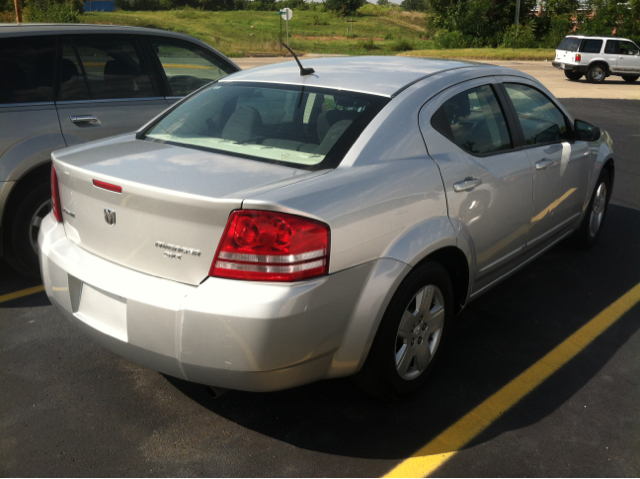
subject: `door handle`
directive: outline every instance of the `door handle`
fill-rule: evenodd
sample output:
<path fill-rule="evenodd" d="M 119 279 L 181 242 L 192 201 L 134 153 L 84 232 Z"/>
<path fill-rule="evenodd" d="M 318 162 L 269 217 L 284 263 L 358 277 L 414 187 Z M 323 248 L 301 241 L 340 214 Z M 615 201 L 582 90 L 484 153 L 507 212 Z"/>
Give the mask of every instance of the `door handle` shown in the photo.
<path fill-rule="evenodd" d="M 454 184 L 453 187 L 455 192 L 461 192 L 470 190 L 482 184 L 482 180 L 477 178 L 468 177 L 461 181 Z"/>
<path fill-rule="evenodd" d="M 98 123 L 98 119 L 95 116 L 91 115 L 82 115 L 78 116 L 70 116 L 70 118 L 71 122 L 75 124 L 90 123 Z"/>
<path fill-rule="evenodd" d="M 537 170 L 542 170 L 547 168 L 553 164 L 553 161 L 548 159 L 543 159 L 535 163 L 535 165 Z"/>

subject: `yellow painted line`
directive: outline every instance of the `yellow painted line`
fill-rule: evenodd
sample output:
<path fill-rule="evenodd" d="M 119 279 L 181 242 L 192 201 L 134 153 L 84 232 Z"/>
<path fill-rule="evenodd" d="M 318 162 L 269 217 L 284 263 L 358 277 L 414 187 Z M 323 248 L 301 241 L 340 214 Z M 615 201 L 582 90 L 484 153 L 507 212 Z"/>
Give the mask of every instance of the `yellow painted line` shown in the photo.
<path fill-rule="evenodd" d="M 44 291 L 44 287 L 41 285 L 11 293 L 0 296 L 0 303 L 6 302 L 43 291 Z"/>
<path fill-rule="evenodd" d="M 510 382 L 423 447 L 390 471 L 383 477 L 425 477 L 433 472 L 518 402 L 573 358 L 640 301 L 640 284 L 638 284 L 584 325 L 546 355 Z"/>

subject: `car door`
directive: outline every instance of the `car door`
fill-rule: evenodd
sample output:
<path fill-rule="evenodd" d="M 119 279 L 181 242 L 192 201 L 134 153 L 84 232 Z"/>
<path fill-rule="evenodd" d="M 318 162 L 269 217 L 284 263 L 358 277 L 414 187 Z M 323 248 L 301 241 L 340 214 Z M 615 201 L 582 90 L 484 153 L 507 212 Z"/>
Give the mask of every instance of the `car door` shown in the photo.
<path fill-rule="evenodd" d="M 617 71 L 621 73 L 621 74 L 636 75 L 640 74 L 640 56 L 638 47 L 634 43 L 627 41 L 618 41 L 619 49 L 619 53 L 617 56 Z"/>
<path fill-rule="evenodd" d="M 537 246 L 553 239 L 569 231 L 579 219 L 585 203 L 592 162 L 590 151 L 586 142 L 573 140 L 573 129 L 571 120 L 540 86 L 528 80 L 514 77 L 500 77 L 509 106 L 515 114 L 522 132 L 525 150 L 533 167 L 533 201 L 530 227 L 527 242 L 527 246 Z"/>
<path fill-rule="evenodd" d="M 168 107 L 168 103 L 162 95 L 157 81 L 152 75 L 148 60 L 143 54 L 143 47 L 134 35 L 97 34 L 93 35 L 68 35 L 63 38 L 58 71 L 59 86 L 56 103 L 61 128 L 66 142 L 69 146 L 110 136 L 134 131 Z"/>
<path fill-rule="evenodd" d="M 484 288 L 514 266 L 524 249 L 530 222 L 532 191 L 532 168 L 527 153 L 518 148 L 499 101 L 495 83 L 491 77 L 467 82 L 450 88 L 439 94 L 422 108 L 420 115 L 420 125 L 429 154 L 439 166 L 446 190 L 449 215 L 460 238 L 469 243 L 474 253 L 474 294 Z"/>
<path fill-rule="evenodd" d="M 147 38 L 161 80 L 165 85 L 167 102 L 173 103 L 203 86 L 239 70 L 237 66 L 210 51 L 190 42 L 166 37 L 152 36 Z"/>

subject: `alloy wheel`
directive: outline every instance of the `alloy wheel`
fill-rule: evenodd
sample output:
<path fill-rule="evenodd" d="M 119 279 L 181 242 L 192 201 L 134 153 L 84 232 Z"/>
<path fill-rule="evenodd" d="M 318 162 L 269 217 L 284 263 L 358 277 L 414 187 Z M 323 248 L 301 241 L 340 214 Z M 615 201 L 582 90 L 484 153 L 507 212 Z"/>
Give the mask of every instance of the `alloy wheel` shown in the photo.
<path fill-rule="evenodd" d="M 607 192 L 606 183 L 602 182 L 598 186 L 593 201 L 589 224 L 589 233 L 592 238 L 596 236 L 601 226 L 604 216 L 606 206 Z"/>
<path fill-rule="evenodd" d="M 441 339 L 445 315 L 444 299 L 441 291 L 436 285 L 427 285 L 416 293 L 407 306 L 403 314 L 396 336 L 395 359 L 397 371 L 401 378 L 407 380 L 415 379 L 425 371 L 435 354 Z"/>
<path fill-rule="evenodd" d="M 39 255 L 38 242 L 38 235 L 41 223 L 43 219 L 51 210 L 51 200 L 47 200 L 40 205 L 36 210 L 30 221 L 29 226 L 29 238 L 31 246 L 36 255 Z"/>

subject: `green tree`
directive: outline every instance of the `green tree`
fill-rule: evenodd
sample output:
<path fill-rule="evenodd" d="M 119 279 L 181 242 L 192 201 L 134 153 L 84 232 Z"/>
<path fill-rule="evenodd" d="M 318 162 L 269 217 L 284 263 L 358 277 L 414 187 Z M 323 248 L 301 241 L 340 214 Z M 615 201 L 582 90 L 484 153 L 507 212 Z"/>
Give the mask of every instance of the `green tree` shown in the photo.
<path fill-rule="evenodd" d="M 401 2 L 401 6 L 404 10 L 411 11 L 416 11 L 423 12 L 429 10 L 429 0 L 404 0 Z"/>
<path fill-rule="evenodd" d="M 355 13 L 358 9 L 366 4 L 366 0 L 324 0 L 324 4 L 327 10 L 332 11 L 340 15 L 346 15 Z"/>
<path fill-rule="evenodd" d="M 495 47 L 503 41 L 504 34 L 509 26 L 514 23 L 516 0 L 430 0 L 431 10 L 435 13 L 434 23 L 436 27 L 443 28 L 449 31 L 458 31 L 464 36 L 469 38 L 476 46 L 486 45 Z M 521 0 L 520 23 L 527 23 L 537 0 Z"/>
<path fill-rule="evenodd" d="M 377 0 L 377 4 L 378 6 L 387 7 L 390 5 L 390 1 L 388 0 Z"/>

